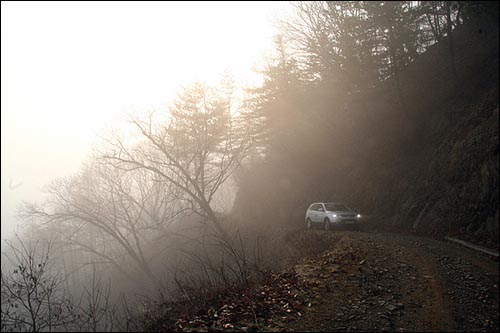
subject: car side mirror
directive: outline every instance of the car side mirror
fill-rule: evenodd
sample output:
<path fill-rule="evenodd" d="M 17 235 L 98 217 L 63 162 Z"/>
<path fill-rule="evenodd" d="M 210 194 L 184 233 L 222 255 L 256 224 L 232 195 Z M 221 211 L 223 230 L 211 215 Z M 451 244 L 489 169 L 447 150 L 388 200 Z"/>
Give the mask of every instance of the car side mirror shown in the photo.
<path fill-rule="evenodd" d="M 319 211 L 324 212 L 324 209 L 323 208 L 319 208 Z"/>

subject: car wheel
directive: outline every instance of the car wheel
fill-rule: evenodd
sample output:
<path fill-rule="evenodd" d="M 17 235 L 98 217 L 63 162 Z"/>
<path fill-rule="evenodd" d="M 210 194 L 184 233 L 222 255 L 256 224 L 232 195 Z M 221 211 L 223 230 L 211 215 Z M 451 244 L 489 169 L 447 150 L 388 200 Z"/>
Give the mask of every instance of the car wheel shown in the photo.
<path fill-rule="evenodd" d="M 307 229 L 311 229 L 312 227 L 312 223 L 310 219 L 311 218 L 307 218 Z"/>
<path fill-rule="evenodd" d="M 327 217 L 324 221 L 324 230 L 329 230 L 330 228 L 330 222 L 328 218 Z"/>

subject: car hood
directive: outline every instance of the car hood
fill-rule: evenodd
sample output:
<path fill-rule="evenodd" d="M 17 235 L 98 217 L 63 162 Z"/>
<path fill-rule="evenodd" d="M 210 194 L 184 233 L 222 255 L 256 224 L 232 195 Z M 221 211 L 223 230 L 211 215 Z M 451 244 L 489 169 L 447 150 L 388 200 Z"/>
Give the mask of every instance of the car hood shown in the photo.
<path fill-rule="evenodd" d="M 338 214 L 358 214 L 354 211 L 329 211 L 327 212 Z"/>

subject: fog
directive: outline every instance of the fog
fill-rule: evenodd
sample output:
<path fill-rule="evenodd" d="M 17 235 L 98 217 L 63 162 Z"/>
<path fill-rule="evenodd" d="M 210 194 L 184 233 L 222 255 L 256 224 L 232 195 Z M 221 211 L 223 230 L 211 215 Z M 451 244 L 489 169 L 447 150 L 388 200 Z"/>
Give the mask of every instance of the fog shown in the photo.
<path fill-rule="evenodd" d="M 466 298 L 476 301 L 477 317 L 466 326 L 467 330 L 498 330 L 498 305 L 484 302 L 498 299 L 498 275 L 476 273 L 474 285 L 483 286 L 481 298 L 463 296 L 454 284 L 472 269 L 445 240 L 467 245 L 463 238 L 491 248 L 498 245 L 498 2 L 332 1 L 292 2 L 196 2 L 2 3 L 1 194 L 2 257 L 1 266 L 1 331 L 257 331 L 333 329 L 433 331 L 443 323 L 426 321 L 425 310 L 439 308 L 445 295 L 455 295 L 446 317 L 468 315 Z M 496 252 L 470 243 L 468 247 L 493 256 Z M 325 313 L 335 313 L 331 322 L 317 323 Z M 447 279 L 445 275 L 456 270 L 462 275 Z"/>
<path fill-rule="evenodd" d="M 276 32 L 272 21 L 286 13 L 287 3 L 199 3 L 170 2 L 145 4 L 131 3 L 121 4 L 118 9 L 110 4 L 58 3 L 2 3 L 2 28 L 1 175 L 1 227 L 3 240 L 11 235 L 15 227 L 15 211 L 22 201 L 39 201 L 43 198 L 42 187 L 56 178 L 74 174 L 100 139 L 126 123 L 128 115 L 145 113 L 154 110 L 165 112 L 169 103 L 182 86 L 198 80 L 213 83 L 219 80 L 225 71 L 230 71 L 240 86 L 258 81 L 258 76 L 251 68 L 260 66 L 272 50 L 273 36 Z"/>

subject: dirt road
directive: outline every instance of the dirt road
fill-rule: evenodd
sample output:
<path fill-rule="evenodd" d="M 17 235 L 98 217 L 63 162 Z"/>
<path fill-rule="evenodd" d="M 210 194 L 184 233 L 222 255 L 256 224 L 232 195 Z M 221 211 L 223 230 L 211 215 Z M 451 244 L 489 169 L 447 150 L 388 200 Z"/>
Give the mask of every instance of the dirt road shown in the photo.
<path fill-rule="evenodd" d="M 246 284 L 217 289 L 194 302 L 187 301 L 162 304 L 161 310 L 149 311 L 144 320 L 148 331 L 387 331 L 478 331 L 499 332 L 499 265 L 498 261 L 457 244 L 419 237 L 377 232 L 333 231 L 294 229 L 285 234 L 285 243 L 279 243 L 283 248 L 288 247 L 290 251 L 283 269 L 278 271 L 263 271 L 261 279 Z"/>
<path fill-rule="evenodd" d="M 311 303 L 298 319 L 289 323 L 287 329 L 297 331 L 499 331 L 499 262 L 457 245 L 430 239 L 396 234 L 352 232 L 334 232 L 324 237 L 334 237 L 336 243 L 334 247 L 319 256 L 306 259 L 294 268 L 298 274 L 311 285 Z M 323 237 L 325 231 L 309 230 L 310 236 Z"/>

